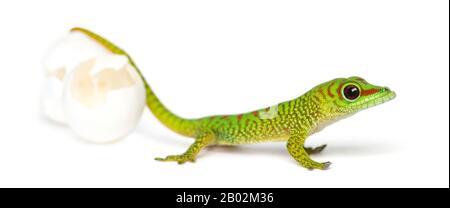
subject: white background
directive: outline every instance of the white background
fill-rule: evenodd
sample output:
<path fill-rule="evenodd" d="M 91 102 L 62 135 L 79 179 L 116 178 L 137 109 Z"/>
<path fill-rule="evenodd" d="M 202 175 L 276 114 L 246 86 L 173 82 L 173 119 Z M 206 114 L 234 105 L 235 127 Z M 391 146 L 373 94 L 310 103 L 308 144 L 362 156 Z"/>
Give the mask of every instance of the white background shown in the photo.
<path fill-rule="evenodd" d="M 449 187 L 449 6 L 447 0 L 362 1 L 157 1 L 0 1 L 0 88 L 1 92 L 0 125 L 0 187 L 99 187 L 370 187 Z M 308 171 L 300 167 L 286 152 L 284 143 L 273 143 L 226 148 L 222 147 L 209 148 L 202 152 L 195 164 L 180 165 L 153 161 L 154 157 L 183 152 L 192 142 L 167 130 L 146 110 L 136 130 L 123 141 L 107 145 L 92 145 L 79 140 L 69 129 L 50 123 L 40 115 L 38 106 L 43 74 L 41 61 L 47 47 L 74 26 L 86 27 L 108 38 L 131 54 L 162 101 L 177 114 L 188 117 L 245 112 L 295 98 L 319 83 L 338 77 L 361 76 L 374 84 L 388 86 L 398 93 L 395 100 L 360 113 L 327 128 L 307 141 L 309 145 L 329 144 L 322 154 L 312 157 L 319 161 L 333 161 L 332 168 L 326 171 Z"/>

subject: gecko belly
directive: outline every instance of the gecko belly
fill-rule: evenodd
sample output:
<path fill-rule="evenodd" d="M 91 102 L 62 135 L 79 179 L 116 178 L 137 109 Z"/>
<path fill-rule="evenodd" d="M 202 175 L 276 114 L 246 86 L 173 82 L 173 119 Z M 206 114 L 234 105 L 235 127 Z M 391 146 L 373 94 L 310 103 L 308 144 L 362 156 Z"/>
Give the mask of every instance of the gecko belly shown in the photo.
<path fill-rule="evenodd" d="M 281 129 L 272 128 L 268 129 L 257 131 L 250 129 L 236 130 L 233 135 L 233 131 L 217 131 L 215 135 L 216 137 L 216 144 L 223 145 L 227 145 L 250 144 L 268 142 L 274 142 L 287 141 L 289 135 L 288 131 Z"/>

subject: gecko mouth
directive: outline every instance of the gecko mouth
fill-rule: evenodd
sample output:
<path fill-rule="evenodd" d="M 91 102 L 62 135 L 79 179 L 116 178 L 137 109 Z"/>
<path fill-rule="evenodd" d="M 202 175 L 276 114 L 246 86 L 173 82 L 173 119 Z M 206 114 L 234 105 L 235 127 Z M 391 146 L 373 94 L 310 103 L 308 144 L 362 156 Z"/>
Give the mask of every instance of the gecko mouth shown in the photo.
<path fill-rule="evenodd" d="M 362 99 L 356 103 L 355 108 L 357 108 L 357 110 L 361 110 L 365 109 L 382 104 L 391 100 L 395 98 L 396 97 L 396 93 L 388 88 L 386 87 L 387 88 L 383 88 L 378 92 L 377 93 Z"/>

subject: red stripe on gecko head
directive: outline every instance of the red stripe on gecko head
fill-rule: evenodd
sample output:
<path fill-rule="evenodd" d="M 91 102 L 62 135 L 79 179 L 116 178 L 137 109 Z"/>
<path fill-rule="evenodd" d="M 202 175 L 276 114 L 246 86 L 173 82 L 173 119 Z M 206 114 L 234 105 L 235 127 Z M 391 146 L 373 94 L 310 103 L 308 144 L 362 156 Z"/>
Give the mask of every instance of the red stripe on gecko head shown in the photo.
<path fill-rule="evenodd" d="M 321 95 L 323 99 L 326 99 L 326 96 L 324 92 L 322 87 L 321 86 L 319 93 L 320 91 L 320 95 Z"/>
<path fill-rule="evenodd" d="M 380 91 L 379 89 L 371 88 L 373 89 L 364 90 L 361 92 L 361 96 L 366 96 L 374 94 Z"/>
<path fill-rule="evenodd" d="M 330 96 L 332 99 L 334 96 L 331 91 L 331 87 L 334 85 L 335 81 L 333 81 L 328 87 L 327 92 L 329 97 Z"/>

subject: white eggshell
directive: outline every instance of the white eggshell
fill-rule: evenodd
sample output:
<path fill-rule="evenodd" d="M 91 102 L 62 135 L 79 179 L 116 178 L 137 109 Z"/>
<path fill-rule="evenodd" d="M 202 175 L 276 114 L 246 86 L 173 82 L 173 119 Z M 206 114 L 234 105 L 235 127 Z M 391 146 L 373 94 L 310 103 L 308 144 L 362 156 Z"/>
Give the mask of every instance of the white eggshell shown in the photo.
<path fill-rule="evenodd" d="M 63 102 L 62 96 L 63 92 L 63 84 L 62 80 L 52 76 L 46 76 L 44 82 L 44 86 L 42 90 L 41 97 L 41 104 L 42 112 L 51 120 L 61 124 L 65 124 L 66 122 L 65 116 L 63 110 L 62 102 Z"/>
<path fill-rule="evenodd" d="M 65 78 L 75 67 L 82 62 L 101 55 L 112 54 L 104 47 L 83 33 L 74 30 L 54 43 L 48 50 L 43 60 L 43 64 L 45 71 L 45 76 L 41 96 L 41 108 L 44 115 L 51 120 L 52 120 L 61 124 L 66 124 L 66 119 L 64 114 L 62 105 L 63 99 L 62 95 Z"/>
<path fill-rule="evenodd" d="M 95 58 L 82 63 L 75 68 L 68 76 L 64 88 L 64 111 L 68 124 L 74 131 L 78 135 L 85 140 L 96 143 L 102 143 L 111 142 L 123 138 L 134 129 L 142 114 L 145 104 L 145 89 L 142 81 L 134 68 L 128 63 L 128 59 L 124 56 L 120 55 L 108 55 Z"/>

